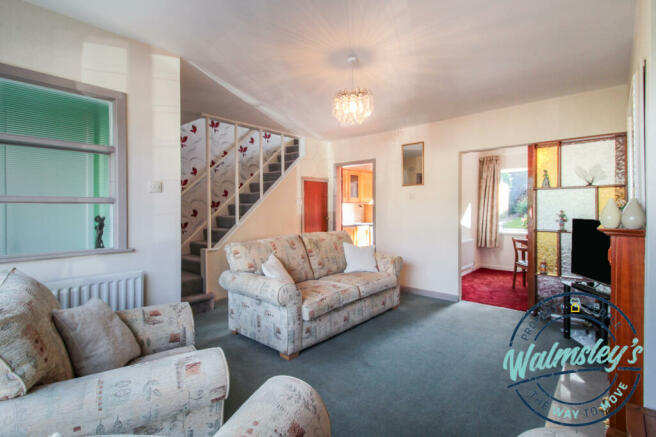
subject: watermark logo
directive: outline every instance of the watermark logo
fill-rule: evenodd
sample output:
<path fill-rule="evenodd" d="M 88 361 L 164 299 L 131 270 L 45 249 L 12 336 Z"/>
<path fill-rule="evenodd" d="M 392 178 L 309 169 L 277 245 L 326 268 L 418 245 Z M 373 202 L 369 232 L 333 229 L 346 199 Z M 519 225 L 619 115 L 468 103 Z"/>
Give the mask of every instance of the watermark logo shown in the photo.
<path fill-rule="evenodd" d="M 639 384 L 642 369 L 639 365 L 643 347 L 639 343 L 634 325 L 619 308 L 606 299 L 581 291 L 556 295 L 542 301 L 527 311 L 514 329 L 503 362 L 503 369 L 508 372 L 507 388 L 515 394 L 529 410 L 545 420 L 559 425 L 576 426 L 586 426 L 605 420 L 620 411 L 629 400 Z M 597 326 L 600 332 L 608 334 L 608 345 L 602 337 L 593 344 L 581 345 L 573 341 L 563 339 L 560 329 L 566 319 L 587 320 Z M 603 388 L 593 393 L 585 382 L 592 372 L 603 375 Z M 632 333 L 632 341 L 628 344 L 618 344 L 614 335 L 620 328 Z M 552 317 L 549 308 L 564 302 L 570 301 L 568 309 L 565 314 Z M 556 391 L 556 386 L 560 378 L 568 379 L 567 390 Z M 606 310 L 609 316 L 609 326 L 604 321 Z M 583 312 L 584 307 L 592 310 Z"/>

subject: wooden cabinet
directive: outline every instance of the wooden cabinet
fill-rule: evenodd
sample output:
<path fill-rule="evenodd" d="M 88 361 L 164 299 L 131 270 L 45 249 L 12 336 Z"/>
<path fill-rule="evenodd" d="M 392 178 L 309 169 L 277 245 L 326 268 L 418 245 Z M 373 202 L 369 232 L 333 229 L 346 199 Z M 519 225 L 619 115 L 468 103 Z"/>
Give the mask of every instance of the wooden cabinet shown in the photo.
<path fill-rule="evenodd" d="M 342 201 L 348 203 L 370 203 L 373 199 L 373 173 L 359 170 L 350 170 L 346 168 L 342 168 Z"/>
<path fill-rule="evenodd" d="M 611 302 L 623 311 L 635 328 L 635 335 L 628 323 L 622 323 L 621 317 L 610 323 L 610 329 L 616 340 L 609 339 L 610 346 L 619 345 L 631 345 L 634 337 L 638 338 L 640 345 L 644 346 L 644 272 L 645 230 L 603 229 L 602 231 L 610 237 L 609 261 L 611 265 Z M 625 435 L 626 429 L 626 409 L 623 408 L 610 418 L 610 426 L 606 436 L 614 436 Z M 633 386 L 635 376 L 629 372 L 614 372 L 609 375 L 610 381 L 617 375 L 617 380 L 611 389 L 612 393 L 621 382 L 629 387 Z M 643 384 L 641 379 L 629 402 L 638 406 L 643 406 Z M 638 354 L 638 362 L 629 365 L 644 369 L 643 362 L 643 354 Z M 619 366 L 626 365 L 624 357 Z"/>

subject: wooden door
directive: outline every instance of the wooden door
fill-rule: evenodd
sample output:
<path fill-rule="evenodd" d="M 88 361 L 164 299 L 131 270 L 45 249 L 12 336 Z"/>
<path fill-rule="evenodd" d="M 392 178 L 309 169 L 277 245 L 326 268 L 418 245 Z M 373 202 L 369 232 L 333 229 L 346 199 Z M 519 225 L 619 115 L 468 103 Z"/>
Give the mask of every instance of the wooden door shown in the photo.
<path fill-rule="evenodd" d="M 304 180 L 304 209 L 303 232 L 324 232 L 328 230 L 328 183 L 321 181 Z"/>

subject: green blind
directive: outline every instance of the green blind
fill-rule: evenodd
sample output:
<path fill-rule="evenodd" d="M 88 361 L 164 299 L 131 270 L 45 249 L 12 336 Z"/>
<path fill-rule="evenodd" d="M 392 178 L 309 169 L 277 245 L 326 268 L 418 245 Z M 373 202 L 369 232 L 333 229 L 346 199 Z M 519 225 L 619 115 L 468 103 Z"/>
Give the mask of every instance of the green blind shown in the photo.
<path fill-rule="evenodd" d="M 53 139 L 101 145 L 111 145 L 111 124 L 112 102 L 11 80 L 0 78 L 0 132 L 4 133 Z"/>

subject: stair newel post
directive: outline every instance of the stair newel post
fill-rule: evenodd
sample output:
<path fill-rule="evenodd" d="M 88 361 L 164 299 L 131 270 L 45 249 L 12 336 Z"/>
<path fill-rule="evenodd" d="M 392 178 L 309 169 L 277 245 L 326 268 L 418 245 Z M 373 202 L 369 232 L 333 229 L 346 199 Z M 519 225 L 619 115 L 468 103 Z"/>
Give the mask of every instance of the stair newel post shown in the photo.
<path fill-rule="evenodd" d="M 284 174 L 285 170 L 285 137 L 283 133 L 281 133 L 281 175 Z"/>
<path fill-rule="evenodd" d="M 234 142 L 235 164 L 235 222 L 237 225 L 240 221 L 240 198 L 239 175 L 239 158 L 238 141 L 239 143 L 238 132 L 239 124 L 235 122 L 234 129 Z"/>
<path fill-rule="evenodd" d="M 212 247 L 212 196 L 211 173 L 211 150 L 210 127 L 210 118 L 205 116 L 205 164 L 206 186 L 206 199 L 207 229 L 206 241 L 208 249 Z"/>
<path fill-rule="evenodd" d="M 259 173 L 259 198 L 262 199 L 264 191 L 264 178 L 263 173 L 264 175 L 263 160 L 263 130 L 259 129 Z"/>

